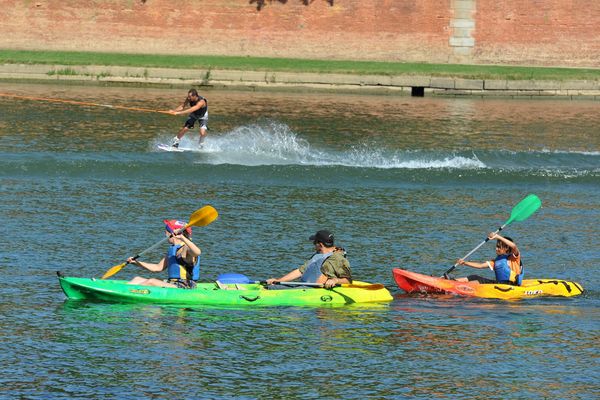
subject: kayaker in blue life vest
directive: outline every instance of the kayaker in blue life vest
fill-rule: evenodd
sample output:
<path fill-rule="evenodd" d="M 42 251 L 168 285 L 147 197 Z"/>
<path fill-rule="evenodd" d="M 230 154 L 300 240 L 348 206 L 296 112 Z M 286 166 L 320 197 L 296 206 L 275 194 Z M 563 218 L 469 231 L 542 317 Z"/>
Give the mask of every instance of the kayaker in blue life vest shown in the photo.
<path fill-rule="evenodd" d="M 352 275 L 350 265 L 345 256 L 345 251 L 341 248 L 335 247 L 333 234 L 326 230 L 321 230 L 308 238 L 313 242 L 315 249 L 315 254 L 301 266 L 293 270 L 280 278 L 271 278 L 267 280 L 267 284 L 272 285 L 276 282 L 287 282 L 299 279 L 303 282 L 323 284 L 324 287 L 329 288 L 333 287 L 338 284 L 348 284 L 352 283 Z"/>
<path fill-rule="evenodd" d="M 481 283 L 499 283 L 520 286 L 522 282 L 524 271 L 521 261 L 521 256 L 518 247 L 510 237 L 504 237 L 495 233 L 491 233 L 487 236 L 490 240 L 497 239 L 496 248 L 497 257 L 493 260 L 482 262 L 478 262 L 466 261 L 462 259 L 457 260 L 457 264 L 464 265 L 475 268 L 490 268 L 495 274 L 495 280 L 488 279 L 477 275 L 471 275 L 465 278 L 457 278 L 456 281 L 478 281 Z"/>
<path fill-rule="evenodd" d="M 199 278 L 200 257 L 201 249 L 191 241 L 192 230 L 191 226 L 183 230 L 186 224 L 185 222 L 176 220 L 164 220 L 165 226 L 165 233 L 168 237 L 169 247 L 166 255 L 156 264 L 137 260 L 130 256 L 126 262 L 137 265 L 151 272 L 160 272 L 166 269 L 168 274 L 167 280 L 162 280 L 154 278 L 145 278 L 137 276 L 127 283 L 140 285 L 179 288 L 190 289 L 196 288 L 196 283 Z"/>
<path fill-rule="evenodd" d="M 171 144 L 173 148 L 178 148 L 180 141 L 187 131 L 193 128 L 197 121 L 199 124 L 199 143 L 201 147 L 208 132 L 208 108 L 207 99 L 199 95 L 196 89 L 190 89 L 185 100 L 180 106 L 169 112 L 174 115 L 180 115 L 189 114 L 188 118 L 181 129 L 173 139 Z"/>

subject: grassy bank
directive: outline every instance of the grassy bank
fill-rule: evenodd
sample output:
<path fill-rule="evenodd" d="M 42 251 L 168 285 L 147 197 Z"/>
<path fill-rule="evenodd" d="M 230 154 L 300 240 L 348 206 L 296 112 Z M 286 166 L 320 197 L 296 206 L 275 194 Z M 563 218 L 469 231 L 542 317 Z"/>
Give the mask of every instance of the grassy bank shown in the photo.
<path fill-rule="evenodd" d="M 234 70 L 330 73 L 343 73 L 365 75 L 418 75 L 472 79 L 539 80 L 600 80 L 600 69 L 593 69 L 508 66 L 410 63 L 356 61 L 318 60 L 275 58 L 246 57 L 162 55 L 79 52 L 35 51 L 0 50 L 0 63 L 23 64 L 97 65 L 141 67 Z"/>

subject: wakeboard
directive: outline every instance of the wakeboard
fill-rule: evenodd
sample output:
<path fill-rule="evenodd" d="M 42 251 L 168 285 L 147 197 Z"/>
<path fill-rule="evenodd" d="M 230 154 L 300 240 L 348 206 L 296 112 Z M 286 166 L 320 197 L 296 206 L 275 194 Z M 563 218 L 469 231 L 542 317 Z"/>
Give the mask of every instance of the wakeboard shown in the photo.
<path fill-rule="evenodd" d="M 166 144 L 159 144 L 156 146 L 158 150 L 162 151 L 171 152 L 181 152 L 190 151 L 193 149 L 187 149 L 178 147 L 174 147 L 170 145 Z"/>

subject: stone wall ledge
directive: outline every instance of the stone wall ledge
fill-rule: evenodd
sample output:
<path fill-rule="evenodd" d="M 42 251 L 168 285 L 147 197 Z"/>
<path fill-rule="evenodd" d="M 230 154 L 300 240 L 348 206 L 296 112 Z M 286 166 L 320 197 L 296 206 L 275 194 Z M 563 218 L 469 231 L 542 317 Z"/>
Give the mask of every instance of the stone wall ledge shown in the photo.
<path fill-rule="evenodd" d="M 555 96 L 600 98 L 600 81 L 578 80 L 557 81 L 474 79 L 413 75 L 364 75 L 333 73 L 306 73 L 271 71 L 250 71 L 195 69 L 145 68 L 139 67 L 105 66 L 31 65 L 26 64 L 1 64 L 0 69 L 0 80 L 23 81 L 62 81 L 107 84 L 113 83 L 118 84 L 181 86 L 212 86 L 236 88 L 240 87 L 282 89 L 289 88 L 294 89 L 301 88 L 320 89 L 328 91 L 343 90 L 409 94 L 413 88 L 423 88 L 425 93 L 437 95 L 464 96 L 509 96 L 513 97 L 532 96 L 550 97 Z"/>

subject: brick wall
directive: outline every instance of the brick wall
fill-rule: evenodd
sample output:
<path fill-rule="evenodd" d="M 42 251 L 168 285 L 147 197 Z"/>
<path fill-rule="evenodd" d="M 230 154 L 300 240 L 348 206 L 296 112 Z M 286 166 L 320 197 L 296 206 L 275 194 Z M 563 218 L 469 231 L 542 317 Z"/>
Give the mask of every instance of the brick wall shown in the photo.
<path fill-rule="evenodd" d="M 600 67 L 600 1 L 578 0 L 220 0 L 24 0 L 17 1 L 0 0 L 0 48 L 19 49 L 44 49 L 176 54 L 203 54 L 370 60 L 523 64 Z"/>
<path fill-rule="evenodd" d="M 503 62 L 508 63 L 577 66 L 586 65 L 600 67 L 600 0 L 495 0 L 495 1 L 477 1 L 477 28 L 473 36 L 476 42 L 475 59 L 480 62 L 488 63 Z"/>

